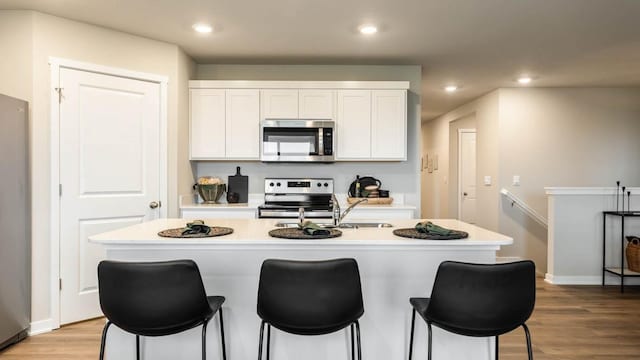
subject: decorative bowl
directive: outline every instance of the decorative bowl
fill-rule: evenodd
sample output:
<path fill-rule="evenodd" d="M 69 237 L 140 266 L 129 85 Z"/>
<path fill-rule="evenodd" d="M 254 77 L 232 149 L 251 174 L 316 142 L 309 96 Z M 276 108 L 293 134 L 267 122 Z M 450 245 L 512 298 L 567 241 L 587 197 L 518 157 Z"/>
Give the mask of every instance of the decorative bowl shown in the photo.
<path fill-rule="evenodd" d="M 199 193 L 203 200 L 205 204 L 212 204 L 217 203 L 222 196 L 226 190 L 226 184 L 198 184 L 197 187 Z"/>

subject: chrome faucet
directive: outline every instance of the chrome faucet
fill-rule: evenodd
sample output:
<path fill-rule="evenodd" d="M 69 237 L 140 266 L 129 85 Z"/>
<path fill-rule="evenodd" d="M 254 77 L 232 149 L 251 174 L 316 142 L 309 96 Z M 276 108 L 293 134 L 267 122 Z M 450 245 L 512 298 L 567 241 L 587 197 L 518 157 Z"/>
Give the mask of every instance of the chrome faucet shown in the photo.
<path fill-rule="evenodd" d="M 304 207 L 299 207 L 298 212 L 298 217 L 300 226 L 303 226 L 305 221 L 305 214 Z"/>
<path fill-rule="evenodd" d="M 366 198 L 361 199 L 356 202 L 352 204 L 342 213 L 335 194 L 332 195 L 333 209 L 333 225 L 338 228 L 342 222 L 342 221 L 351 210 L 355 207 L 360 204 L 368 201 L 368 199 Z"/>

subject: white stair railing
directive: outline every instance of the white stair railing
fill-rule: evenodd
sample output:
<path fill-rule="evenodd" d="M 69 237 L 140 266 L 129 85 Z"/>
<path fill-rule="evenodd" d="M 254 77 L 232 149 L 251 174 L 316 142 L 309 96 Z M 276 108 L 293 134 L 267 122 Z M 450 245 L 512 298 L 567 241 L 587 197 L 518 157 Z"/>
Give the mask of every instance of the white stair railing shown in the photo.
<path fill-rule="evenodd" d="M 547 219 L 542 216 L 532 208 L 523 201 L 507 190 L 508 189 L 503 188 L 500 192 L 505 196 L 512 202 L 512 206 L 516 205 L 523 210 L 525 214 L 526 214 L 532 218 L 541 225 L 548 229 L 548 223 Z"/>

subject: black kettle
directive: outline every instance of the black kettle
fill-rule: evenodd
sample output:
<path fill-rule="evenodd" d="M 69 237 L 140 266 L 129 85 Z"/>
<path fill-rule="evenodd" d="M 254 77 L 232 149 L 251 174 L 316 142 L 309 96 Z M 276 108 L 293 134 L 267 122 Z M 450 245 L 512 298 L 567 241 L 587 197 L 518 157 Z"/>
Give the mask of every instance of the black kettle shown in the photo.
<path fill-rule="evenodd" d="M 373 177 L 369 176 L 365 176 L 363 177 L 359 177 L 359 179 L 354 180 L 350 185 L 348 195 L 350 197 L 356 197 L 356 182 L 360 181 L 360 191 L 362 191 L 368 186 L 372 185 L 376 185 L 380 188 L 382 183 L 381 182 L 381 181 Z"/>

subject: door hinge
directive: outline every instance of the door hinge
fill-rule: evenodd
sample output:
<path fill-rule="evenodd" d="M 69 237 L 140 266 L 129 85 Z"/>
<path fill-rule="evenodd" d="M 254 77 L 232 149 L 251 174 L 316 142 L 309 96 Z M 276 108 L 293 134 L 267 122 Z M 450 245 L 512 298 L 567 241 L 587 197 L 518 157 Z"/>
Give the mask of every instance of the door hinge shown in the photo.
<path fill-rule="evenodd" d="M 63 88 L 61 87 L 57 87 L 53 89 L 58 93 L 58 100 L 59 104 L 60 104 L 63 97 L 62 90 L 63 92 Z"/>
<path fill-rule="evenodd" d="M 62 280 L 63 279 L 59 278 L 59 290 L 62 290 Z"/>
<path fill-rule="evenodd" d="M 63 185 L 59 184 L 59 195 L 61 198 L 62 194 L 62 186 Z"/>

